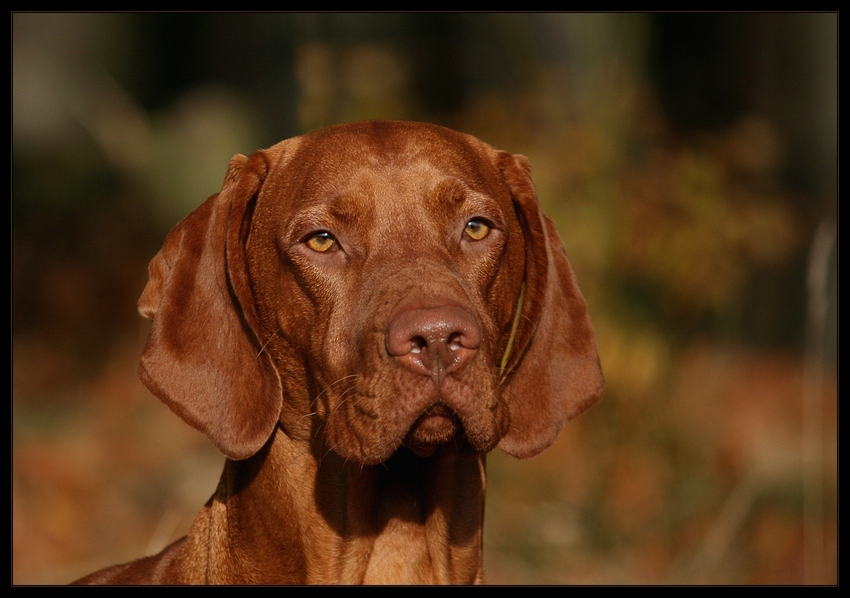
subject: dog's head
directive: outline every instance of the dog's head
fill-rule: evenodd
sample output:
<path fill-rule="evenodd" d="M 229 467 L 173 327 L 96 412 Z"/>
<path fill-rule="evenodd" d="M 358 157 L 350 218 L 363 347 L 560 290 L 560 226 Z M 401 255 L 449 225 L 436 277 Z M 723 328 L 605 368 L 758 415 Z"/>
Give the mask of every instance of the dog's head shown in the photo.
<path fill-rule="evenodd" d="M 336 126 L 282 142 L 249 157 L 233 157 L 222 190 L 177 224 L 150 265 L 150 280 L 139 302 L 140 312 L 154 321 L 139 373 L 147 386 L 186 421 L 207 434 L 224 454 L 236 460 L 255 454 L 278 424 L 293 438 L 309 440 L 321 433 L 321 441 L 344 457 L 366 464 L 384 461 L 403 444 L 424 457 L 440 447 L 485 452 L 499 446 L 516 457 L 532 456 L 552 443 L 563 425 L 600 399 L 603 383 L 587 309 L 553 223 L 541 214 L 525 157 L 498 151 L 475 138 L 433 125 L 404 122 L 364 122 Z"/>

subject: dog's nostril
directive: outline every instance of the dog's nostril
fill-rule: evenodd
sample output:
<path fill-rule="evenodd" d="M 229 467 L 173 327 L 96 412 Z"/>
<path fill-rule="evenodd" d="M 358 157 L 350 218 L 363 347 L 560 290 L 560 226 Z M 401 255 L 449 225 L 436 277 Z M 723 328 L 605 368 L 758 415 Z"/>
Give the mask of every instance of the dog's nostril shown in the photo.
<path fill-rule="evenodd" d="M 478 350 L 481 340 L 480 330 L 474 316 L 462 307 L 451 305 L 431 308 L 418 308 L 403 310 L 393 317 L 388 326 L 386 340 L 386 345 L 389 355 L 399 358 L 406 367 L 419 374 L 443 377 L 445 373 L 460 370 Z"/>

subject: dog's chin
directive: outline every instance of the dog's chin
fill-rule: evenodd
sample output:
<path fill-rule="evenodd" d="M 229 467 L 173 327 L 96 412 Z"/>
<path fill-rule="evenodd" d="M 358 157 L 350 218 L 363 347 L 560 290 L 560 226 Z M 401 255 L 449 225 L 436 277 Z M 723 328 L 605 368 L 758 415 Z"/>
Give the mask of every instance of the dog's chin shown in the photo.
<path fill-rule="evenodd" d="M 473 436 L 478 442 L 473 441 L 458 414 L 444 403 L 434 403 L 414 420 L 413 424 L 394 441 L 388 438 L 386 443 L 358 442 L 356 436 L 349 434 L 348 428 L 329 426 L 326 430 L 328 442 L 335 452 L 346 460 L 356 462 L 363 466 L 377 465 L 386 462 L 401 449 L 411 452 L 420 457 L 426 458 L 438 453 L 457 456 L 463 458 L 474 458 L 495 448 L 498 440 L 493 434 Z"/>
<path fill-rule="evenodd" d="M 432 406 L 415 421 L 403 443 L 405 447 L 422 457 L 430 457 L 439 447 L 459 448 L 467 446 L 463 434 L 463 427 L 457 415 L 450 409 L 442 405 L 437 404 Z"/>

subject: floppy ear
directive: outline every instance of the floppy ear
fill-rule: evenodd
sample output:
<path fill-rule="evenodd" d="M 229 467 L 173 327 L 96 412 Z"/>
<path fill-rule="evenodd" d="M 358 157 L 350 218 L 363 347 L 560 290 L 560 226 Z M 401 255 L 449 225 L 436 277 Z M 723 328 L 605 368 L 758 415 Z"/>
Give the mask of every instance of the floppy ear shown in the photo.
<path fill-rule="evenodd" d="M 525 157 L 501 152 L 497 159 L 497 165 L 510 189 L 517 214 L 525 236 L 526 263 L 524 296 L 522 302 L 520 320 L 514 340 L 514 349 L 506 366 L 506 390 L 509 403 L 510 429 L 498 446 L 511 455 L 522 459 L 534 456 L 552 444 L 562 427 L 571 419 L 582 413 L 601 398 L 604 384 L 593 332 L 585 301 L 580 291 L 555 226 L 540 210 L 535 190 L 529 176 L 530 165 Z"/>
<path fill-rule="evenodd" d="M 223 454 L 233 459 L 247 458 L 259 450 L 271 435 L 281 413 L 282 393 L 277 372 L 258 339 L 259 328 L 246 267 L 245 243 L 257 194 L 268 169 L 265 156 L 259 151 L 249 159 L 241 155 L 232 157 L 222 189 L 175 226 L 149 267 L 149 280 L 138 303 L 139 313 L 153 320 L 151 331 L 141 359 L 139 374 L 144 384 L 186 422 L 206 434 Z"/>

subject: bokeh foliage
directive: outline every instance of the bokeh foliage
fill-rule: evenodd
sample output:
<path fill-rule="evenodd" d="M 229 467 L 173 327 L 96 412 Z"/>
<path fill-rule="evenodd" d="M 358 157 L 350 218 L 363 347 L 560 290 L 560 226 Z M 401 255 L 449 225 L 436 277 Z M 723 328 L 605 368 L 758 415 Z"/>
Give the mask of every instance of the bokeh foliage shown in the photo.
<path fill-rule="evenodd" d="M 607 385 L 606 400 L 570 425 L 554 447 L 530 462 L 514 462 L 496 451 L 489 459 L 490 483 L 485 549 L 488 580 L 495 583 L 833 583 L 837 578 L 837 370 L 837 14 L 815 14 L 231 13 L 17 14 L 12 15 L 13 51 L 13 582 L 61 584 L 91 569 L 159 548 L 186 529 L 193 513 L 213 490 L 221 460 L 204 439 L 181 424 L 135 381 L 135 365 L 145 333 L 133 309 L 151 259 L 172 224 L 220 187 L 228 158 L 331 123 L 374 118 L 425 120 L 449 126 L 530 158 L 541 204 L 555 220 L 591 310 Z"/>

